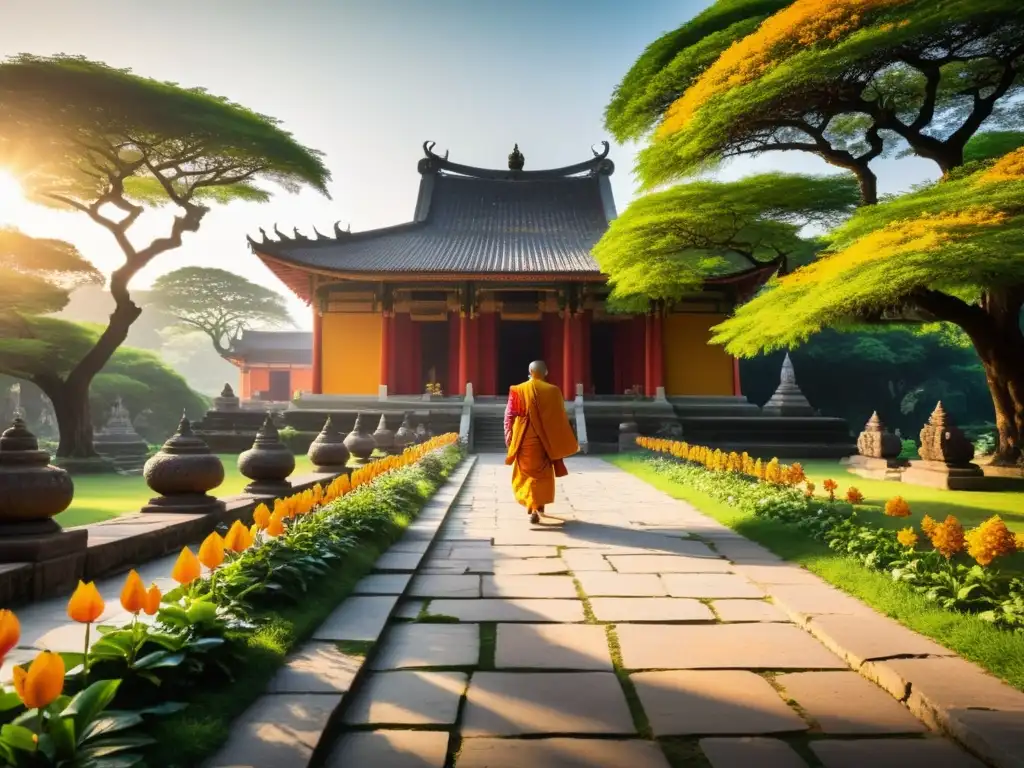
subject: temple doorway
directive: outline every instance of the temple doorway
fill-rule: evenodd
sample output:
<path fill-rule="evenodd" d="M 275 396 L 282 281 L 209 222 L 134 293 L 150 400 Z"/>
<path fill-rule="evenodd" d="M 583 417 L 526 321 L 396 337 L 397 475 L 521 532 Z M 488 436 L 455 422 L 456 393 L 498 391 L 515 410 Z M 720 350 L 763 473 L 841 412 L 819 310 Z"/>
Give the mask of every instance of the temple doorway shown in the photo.
<path fill-rule="evenodd" d="M 616 392 L 615 361 L 614 355 L 615 343 L 615 324 L 611 322 L 599 322 L 591 324 L 590 333 L 590 376 L 594 393 L 598 395 L 612 395 L 621 393 Z"/>
<path fill-rule="evenodd" d="M 276 402 L 282 402 L 290 400 L 292 396 L 291 386 L 291 372 L 288 370 L 270 370 L 269 375 L 268 400 Z"/>
<path fill-rule="evenodd" d="M 506 394 L 511 386 L 521 383 L 527 379 L 529 366 L 532 361 L 542 358 L 544 349 L 542 327 L 540 321 L 524 321 L 500 320 L 498 330 L 497 358 L 498 362 L 497 393 Z"/>
<path fill-rule="evenodd" d="M 422 322 L 420 327 L 421 363 L 419 373 L 419 393 L 425 391 L 426 384 L 433 382 L 440 383 L 444 393 L 448 394 L 450 390 L 448 378 L 449 364 L 449 327 L 447 322 Z"/>

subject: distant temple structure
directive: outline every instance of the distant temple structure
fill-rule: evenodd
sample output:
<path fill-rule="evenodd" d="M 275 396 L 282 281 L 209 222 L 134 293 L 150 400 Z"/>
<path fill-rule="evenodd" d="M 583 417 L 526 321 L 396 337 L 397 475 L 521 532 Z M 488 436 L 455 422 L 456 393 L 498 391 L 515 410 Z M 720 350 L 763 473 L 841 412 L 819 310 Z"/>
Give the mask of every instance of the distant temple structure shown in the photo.
<path fill-rule="evenodd" d="M 474 396 L 499 396 L 525 378 L 529 361 L 542 357 L 549 365 L 551 381 L 562 386 L 567 401 L 575 398 L 579 386 L 586 396 L 634 395 L 646 397 L 739 396 L 738 362 L 718 346 L 708 346 L 710 329 L 770 276 L 770 269 L 737 267 L 707 281 L 703 289 L 671 305 L 652 303 L 644 315 L 609 314 L 605 303 L 610 290 L 590 251 L 617 215 L 609 179 L 614 170 L 607 143 L 584 162 L 552 170 L 524 170 L 525 158 L 516 145 L 504 170 L 459 165 L 433 152 L 433 142 L 425 142 L 418 170 L 422 178 L 412 222 L 352 234 L 335 225 L 333 235 L 274 232 L 277 238 L 248 239 L 253 252 L 313 311 L 309 381 L 303 386 L 301 360 L 285 360 L 277 339 L 295 335 L 295 355 L 300 356 L 297 334 L 246 333 L 233 358 L 243 371 L 241 394 L 245 400 L 258 391 L 290 396 L 297 388 L 315 394 L 343 396 L 408 396 L 439 388 L 446 395 L 463 395 L 471 383 Z"/>
<path fill-rule="evenodd" d="M 280 402 L 291 400 L 296 391 L 312 392 L 312 337 L 309 332 L 297 331 L 246 331 L 230 347 L 227 359 L 239 368 L 240 374 L 238 391 L 241 399 Z"/>

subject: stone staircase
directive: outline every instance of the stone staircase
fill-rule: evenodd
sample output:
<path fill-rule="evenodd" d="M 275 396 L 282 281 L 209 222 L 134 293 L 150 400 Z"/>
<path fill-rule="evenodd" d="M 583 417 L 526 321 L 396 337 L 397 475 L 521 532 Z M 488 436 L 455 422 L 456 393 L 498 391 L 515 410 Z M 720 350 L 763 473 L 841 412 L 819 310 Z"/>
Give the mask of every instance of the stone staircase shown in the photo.
<path fill-rule="evenodd" d="M 506 449 L 504 439 L 504 418 L 502 412 L 481 412 L 474 414 L 473 423 L 473 448 L 476 453 L 504 453 Z"/>

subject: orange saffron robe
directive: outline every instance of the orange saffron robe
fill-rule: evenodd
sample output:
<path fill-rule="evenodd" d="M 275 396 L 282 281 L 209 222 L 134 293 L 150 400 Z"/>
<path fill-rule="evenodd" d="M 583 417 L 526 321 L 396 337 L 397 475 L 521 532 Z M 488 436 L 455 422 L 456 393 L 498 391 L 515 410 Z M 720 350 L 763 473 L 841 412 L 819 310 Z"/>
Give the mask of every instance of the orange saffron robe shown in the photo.
<path fill-rule="evenodd" d="M 563 460 L 578 452 L 578 444 L 569 422 L 560 388 L 538 379 L 532 379 L 524 383 L 510 388 L 509 409 L 514 418 L 508 444 L 506 463 L 513 466 L 512 486 L 517 502 L 530 510 L 540 510 L 555 500 L 555 477 L 567 474 Z"/>

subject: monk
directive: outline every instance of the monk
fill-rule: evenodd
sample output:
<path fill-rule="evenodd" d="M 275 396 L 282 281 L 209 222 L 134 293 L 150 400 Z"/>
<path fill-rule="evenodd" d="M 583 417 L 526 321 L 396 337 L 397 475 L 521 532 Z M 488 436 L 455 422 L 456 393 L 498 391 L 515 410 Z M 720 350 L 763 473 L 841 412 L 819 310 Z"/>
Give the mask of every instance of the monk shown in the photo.
<path fill-rule="evenodd" d="M 579 451 L 578 443 L 569 423 L 560 388 L 547 382 L 548 369 L 544 362 L 537 360 L 529 365 L 529 380 L 522 384 L 511 387 L 504 422 L 507 450 L 506 463 L 513 466 L 512 484 L 516 500 L 525 507 L 532 523 L 538 523 L 546 505 L 554 502 L 556 477 L 563 477 L 568 474 L 563 460 Z"/>

